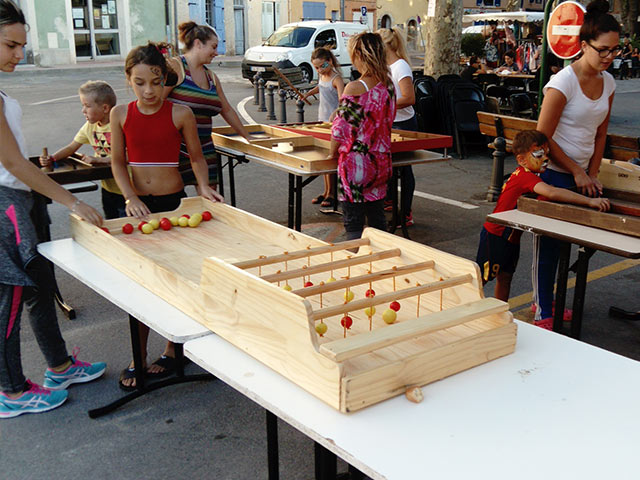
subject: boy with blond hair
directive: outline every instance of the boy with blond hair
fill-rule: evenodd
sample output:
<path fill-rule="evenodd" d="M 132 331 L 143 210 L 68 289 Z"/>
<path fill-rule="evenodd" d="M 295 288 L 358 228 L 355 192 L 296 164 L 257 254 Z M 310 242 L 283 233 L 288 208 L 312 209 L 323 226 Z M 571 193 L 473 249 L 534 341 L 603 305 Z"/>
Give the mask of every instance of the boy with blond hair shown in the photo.
<path fill-rule="evenodd" d="M 79 130 L 71 143 L 47 157 L 40 157 L 40 164 L 47 167 L 53 162 L 66 158 L 74 153 L 84 144 L 90 145 L 94 150 L 95 156 L 80 154 L 81 160 L 94 165 L 111 163 L 111 138 L 110 111 L 116 104 L 116 94 L 110 85 L 103 81 L 88 81 L 79 88 L 79 95 L 82 106 L 82 112 L 87 121 Z M 103 209 L 107 219 L 116 218 L 124 215 L 125 204 L 124 199 L 114 179 L 110 178 L 101 181 L 102 189 L 101 193 Z"/>
<path fill-rule="evenodd" d="M 550 200 L 587 206 L 602 211 L 607 211 L 610 206 L 606 198 L 590 198 L 567 189 L 554 187 L 542 181 L 538 175 L 545 169 L 548 162 L 548 146 L 547 137 L 541 132 L 534 130 L 527 130 L 517 134 L 513 140 L 512 149 L 519 166 L 504 184 L 493 213 L 515 209 L 520 196 L 527 193 L 535 193 Z M 508 302 L 511 282 L 519 258 L 521 231 L 490 222 L 485 222 L 481 233 L 476 262 L 481 268 L 483 284 L 496 278 L 495 297 Z M 552 330 L 553 318 L 548 318 L 534 322 L 537 326 Z"/>

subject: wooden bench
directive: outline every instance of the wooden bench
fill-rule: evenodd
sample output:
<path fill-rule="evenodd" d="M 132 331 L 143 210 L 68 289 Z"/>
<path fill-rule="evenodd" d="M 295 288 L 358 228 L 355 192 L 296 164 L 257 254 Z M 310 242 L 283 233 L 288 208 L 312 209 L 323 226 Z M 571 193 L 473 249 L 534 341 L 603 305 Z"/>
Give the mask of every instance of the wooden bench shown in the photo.
<path fill-rule="evenodd" d="M 306 81 L 305 80 L 301 68 L 299 67 L 282 68 L 280 69 L 275 66 L 274 65 L 273 70 L 276 75 L 278 83 L 278 88 L 286 92 L 286 97 L 291 99 L 300 98 L 302 93 L 312 89 L 315 85 Z M 310 102 L 307 102 L 310 106 Z"/>
<path fill-rule="evenodd" d="M 504 173 L 504 158 L 507 153 L 511 153 L 511 148 L 513 140 L 519 131 L 535 129 L 538 121 L 493 113 L 485 112 L 477 112 L 481 134 L 494 138 L 492 142 L 488 144 L 489 148 L 494 149 L 494 160 L 492 182 L 487 194 L 487 201 L 496 201 L 502 188 Z M 640 157 L 640 138 L 611 134 L 607 135 L 604 157 L 615 160 L 627 161 L 635 157 Z"/>

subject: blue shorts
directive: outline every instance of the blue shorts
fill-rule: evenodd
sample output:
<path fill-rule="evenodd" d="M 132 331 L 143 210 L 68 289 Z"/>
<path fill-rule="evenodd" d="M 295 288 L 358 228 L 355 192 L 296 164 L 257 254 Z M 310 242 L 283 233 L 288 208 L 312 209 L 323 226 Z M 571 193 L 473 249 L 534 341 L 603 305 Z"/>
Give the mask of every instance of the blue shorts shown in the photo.
<path fill-rule="evenodd" d="M 490 233 L 483 227 L 480 236 L 480 241 L 477 254 L 476 262 L 480 267 L 483 281 L 483 285 L 492 280 L 497 276 L 499 272 L 514 273 L 518 262 L 520 250 L 520 245 L 519 241 L 521 232 L 506 227 L 501 237 Z"/>

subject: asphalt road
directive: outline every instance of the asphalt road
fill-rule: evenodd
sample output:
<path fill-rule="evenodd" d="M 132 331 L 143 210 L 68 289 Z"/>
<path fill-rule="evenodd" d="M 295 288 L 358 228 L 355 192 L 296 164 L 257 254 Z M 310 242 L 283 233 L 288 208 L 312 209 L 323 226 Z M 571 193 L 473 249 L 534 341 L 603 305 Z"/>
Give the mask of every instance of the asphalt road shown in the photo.
<path fill-rule="evenodd" d="M 246 479 L 266 478 L 266 442 L 264 432 L 264 412 L 250 401 L 219 381 L 176 386 L 147 395 L 105 418 L 90 421 L 85 411 L 120 395 L 117 385 L 118 374 L 130 359 L 127 315 L 63 272 L 58 272 L 59 285 L 67 301 L 77 309 L 78 318 L 71 322 L 59 316 L 68 347 L 80 346 L 82 359 L 108 361 L 106 377 L 89 385 L 72 388 L 67 406 L 42 415 L 26 415 L 0 423 L 0 477 L 21 479 L 47 477 L 111 479 L 182 478 Z M 418 196 L 414 199 L 415 226 L 410 229 L 412 239 L 473 260 L 482 223 L 494 205 L 483 201 L 491 178 L 491 156 L 485 152 L 475 152 L 466 159 L 416 167 L 417 192 L 460 202 L 466 207 Z M 51 152 L 69 142 L 84 121 L 76 93 L 78 86 L 88 79 L 102 79 L 112 83 L 121 104 L 134 99 L 121 72 L 111 69 L 52 71 L 44 75 L 0 75 L 0 89 L 19 100 L 24 110 L 24 130 L 31 155 L 37 155 L 45 145 Z M 589 264 L 594 277 L 588 284 L 582 340 L 636 360 L 640 359 L 638 325 L 608 318 L 609 304 L 634 309 L 640 308 L 637 292 L 640 271 L 635 263 L 614 256 L 598 253 Z M 236 168 L 237 206 L 281 224 L 286 224 L 287 175 L 253 163 Z M 313 478 L 313 445 L 304 435 L 280 421 L 281 475 L 288 480 Z M 640 78 L 619 82 L 609 131 L 638 136 Z M 340 240 L 342 232 L 341 217 L 323 215 L 309 202 L 322 188 L 319 180 L 305 189 L 303 220 L 304 230 L 317 236 Z M 524 236 L 520 263 L 512 289 L 512 309 L 519 318 L 529 319 L 531 238 Z M 257 123 L 270 123 L 246 98 L 254 95 L 249 83 L 239 78 L 239 68 L 216 68 L 232 106 L 241 104 Z M 45 365 L 26 320 L 23 324 L 23 362 L 27 376 L 41 383 Z M 53 222 L 52 235 L 54 239 L 69 237 L 67 211 L 59 205 L 49 207 Z M 163 340 L 156 335 L 150 337 L 150 362 L 162 351 Z M 98 192 L 82 194 L 84 200 L 100 209 Z M 316 105 L 307 109 L 306 120 L 315 120 Z M 508 159 L 505 171 L 514 169 L 513 159 Z M 294 108 L 289 106 L 289 120 L 295 120 Z M 224 125 L 223 119 L 216 119 L 215 125 Z M 491 296 L 492 284 L 485 291 Z"/>

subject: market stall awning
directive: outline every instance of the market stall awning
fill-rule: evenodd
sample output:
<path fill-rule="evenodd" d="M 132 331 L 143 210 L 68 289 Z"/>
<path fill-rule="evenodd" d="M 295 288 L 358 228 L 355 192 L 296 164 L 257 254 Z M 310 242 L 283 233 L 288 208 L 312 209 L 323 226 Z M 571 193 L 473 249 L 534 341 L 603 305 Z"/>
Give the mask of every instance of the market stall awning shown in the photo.
<path fill-rule="evenodd" d="M 498 12 L 493 12 L 478 14 L 473 14 L 463 15 L 463 22 L 490 21 L 508 21 L 531 22 L 541 22 L 544 18 L 544 12 L 530 12 L 526 11 L 508 12 L 504 12 L 496 11 Z"/>

